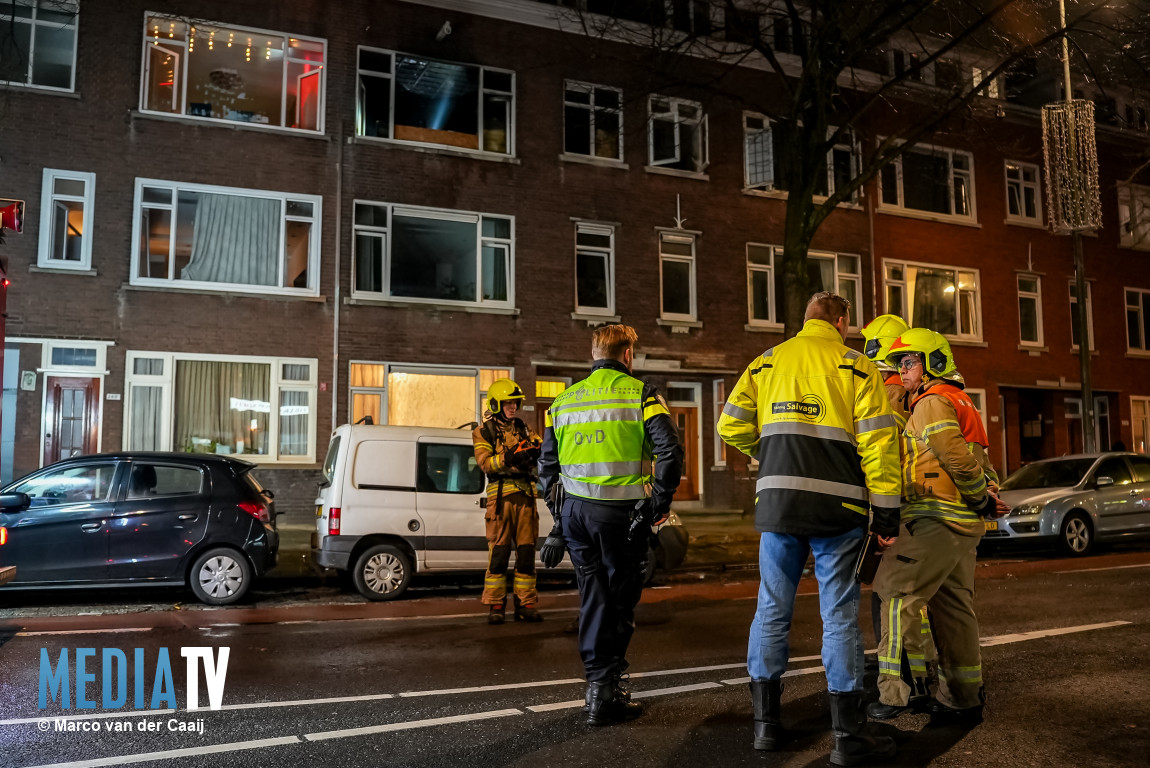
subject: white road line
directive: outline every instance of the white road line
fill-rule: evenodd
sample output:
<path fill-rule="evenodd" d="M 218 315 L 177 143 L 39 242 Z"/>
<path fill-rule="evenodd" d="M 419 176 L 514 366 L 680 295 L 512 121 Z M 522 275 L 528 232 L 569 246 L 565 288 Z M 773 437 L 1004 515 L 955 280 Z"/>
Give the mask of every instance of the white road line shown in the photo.
<path fill-rule="evenodd" d="M 1125 569 L 1150 567 L 1150 563 L 1142 563 L 1140 564 L 1136 564 L 1085 569 L 1058 571 L 1058 573 L 1070 574 L 1075 573 L 1086 573 Z"/>
<path fill-rule="evenodd" d="M 423 691 L 403 692 L 395 695 L 401 698 L 430 696 L 435 695 L 448 695 L 505 690 L 523 688 L 578 684 L 585 683 L 582 678 L 563 679 L 516 683 L 501 684 L 489 686 L 480 686 L 451 689 L 435 689 Z"/>
<path fill-rule="evenodd" d="M 299 737 L 289 736 L 249 741 L 229 743 L 147 753 L 143 753 L 63 763 L 45 764 L 33 768 L 98 768 L 104 766 L 116 766 L 126 764 L 189 757 L 210 754 L 229 752 L 300 743 Z"/>
<path fill-rule="evenodd" d="M 157 710 L 136 710 L 125 712 L 114 711 L 96 714 L 66 715 L 51 715 L 27 718 L 20 718 L 0 720 L 0 725 L 11 725 L 35 723 L 45 719 L 55 720 L 60 719 L 68 721 L 75 720 L 83 720 L 109 718 L 130 717 L 171 714 L 177 711 L 173 709 L 161 709 Z"/>
<path fill-rule="evenodd" d="M 536 713 L 543 712 L 547 712 L 580 707 L 585 706 L 585 699 L 579 699 L 560 702 L 525 707 L 526 710 Z"/>
<path fill-rule="evenodd" d="M 301 706 L 370 701 L 382 700 L 395 698 L 395 694 L 372 694 L 368 695 L 285 701 L 261 702 L 242 704 L 222 705 L 219 710 L 235 710 L 277 708 L 293 706 Z M 210 708 L 203 707 L 185 710 L 189 712 L 211 712 Z"/>
<path fill-rule="evenodd" d="M 132 627 L 133 628 L 97 629 L 62 630 L 46 631 L 35 631 L 17 632 L 15 636 L 20 637 L 47 636 L 52 635 L 65 635 L 119 633 L 146 632 L 154 630 L 154 627 Z"/>
<path fill-rule="evenodd" d="M 721 684 L 714 682 L 703 683 L 642 691 L 632 692 L 632 698 L 649 698 L 686 692 L 722 688 Z"/>
<path fill-rule="evenodd" d="M 792 677 L 825 672 L 825 666 L 820 666 L 789 670 L 783 673 L 782 677 Z M 752 679 L 748 676 L 739 678 L 724 680 L 720 681 L 721 684 L 730 686 L 747 684 Z"/>
<path fill-rule="evenodd" d="M 462 715 L 386 724 L 381 725 L 305 734 L 303 738 L 309 741 L 317 741 L 399 731 L 434 726 L 483 720 L 524 714 L 524 710 L 516 709 L 503 709 Z"/>
<path fill-rule="evenodd" d="M 1104 623 L 1043 630 L 987 637 L 980 641 L 981 646 L 986 647 L 1050 637 L 1128 625 L 1133 622 L 1127 621 L 1116 621 Z"/>

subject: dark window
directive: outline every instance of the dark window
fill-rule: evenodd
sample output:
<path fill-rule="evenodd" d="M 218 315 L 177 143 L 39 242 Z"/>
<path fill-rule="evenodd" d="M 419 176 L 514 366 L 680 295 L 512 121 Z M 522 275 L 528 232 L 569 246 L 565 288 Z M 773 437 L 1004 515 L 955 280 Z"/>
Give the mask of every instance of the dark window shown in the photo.
<path fill-rule="evenodd" d="M 1093 475 L 1096 481 L 1101 477 L 1111 477 L 1114 481 L 1115 485 L 1127 485 L 1133 482 L 1130 472 L 1124 460 L 1118 457 L 1111 457 L 1103 461 Z"/>
<path fill-rule="evenodd" d="M 467 494 L 478 494 L 484 490 L 484 476 L 475 459 L 473 446 L 467 445 L 420 443 L 418 449 L 418 467 L 417 490 L 421 492 Z"/>

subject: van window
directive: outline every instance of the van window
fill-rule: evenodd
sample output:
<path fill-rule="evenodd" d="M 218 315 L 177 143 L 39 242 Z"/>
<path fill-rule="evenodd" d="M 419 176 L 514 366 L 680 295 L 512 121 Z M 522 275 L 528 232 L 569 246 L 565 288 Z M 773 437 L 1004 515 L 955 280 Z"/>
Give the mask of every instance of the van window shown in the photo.
<path fill-rule="evenodd" d="M 338 457 L 341 437 L 336 436 L 331 441 L 323 466 L 323 474 L 325 481 L 325 486 L 330 486 L 333 481 L 336 461 Z"/>
<path fill-rule="evenodd" d="M 469 445 L 420 443 L 419 448 L 417 487 L 420 492 L 443 493 L 478 494 L 484 490 L 484 477 L 475 459 L 473 446 Z"/>

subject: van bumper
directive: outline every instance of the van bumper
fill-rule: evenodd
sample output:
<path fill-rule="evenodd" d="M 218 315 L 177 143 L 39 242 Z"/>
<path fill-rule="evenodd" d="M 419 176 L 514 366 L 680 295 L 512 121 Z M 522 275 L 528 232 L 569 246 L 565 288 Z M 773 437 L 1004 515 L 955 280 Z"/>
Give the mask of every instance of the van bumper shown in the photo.
<path fill-rule="evenodd" d="M 315 563 L 322 567 L 340 570 L 345 570 L 349 568 L 351 554 L 360 537 L 356 536 L 350 536 L 328 535 L 321 538 L 319 546 L 312 548 L 312 556 Z"/>

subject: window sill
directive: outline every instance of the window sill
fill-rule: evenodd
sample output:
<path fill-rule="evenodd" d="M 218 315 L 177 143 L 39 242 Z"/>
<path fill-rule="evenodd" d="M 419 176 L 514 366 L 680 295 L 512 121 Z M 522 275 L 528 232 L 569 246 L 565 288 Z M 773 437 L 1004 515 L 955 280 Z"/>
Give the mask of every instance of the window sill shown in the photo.
<path fill-rule="evenodd" d="M 1146 359 L 1150 359 L 1150 350 L 1132 349 L 1128 349 L 1125 356 L 1129 358 Z"/>
<path fill-rule="evenodd" d="M 921 212 L 910 209 L 898 208 L 880 204 L 876 211 L 880 214 L 909 218 L 981 229 L 981 224 L 975 220 L 947 215 Z"/>
<path fill-rule="evenodd" d="M 37 265 L 29 265 L 28 272 L 33 273 L 54 274 L 61 275 L 65 274 L 95 277 L 99 274 L 92 268 L 82 268 L 56 267 Z"/>
<path fill-rule="evenodd" d="M 1079 348 L 1076 346 L 1070 348 L 1070 354 L 1076 357 L 1080 356 L 1079 355 Z M 1099 351 L 1095 349 L 1090 349 L 1090 356 L 1099 356 Z"/>
<path fill-rule="evenodd" d="M 205 126 L 231 129 L 238 131 L 251 131 L 259 133 L 267 133 L 284 136 L 291 136 L 328 141 L 329 137 L 323 132 L 311 131 L 254 123 L 180 115 L 145 112 L 134 108 L 129 113 L 132 120 L 140 119 L 174 123 L 192 126 Z"/>
<path fill-rule="evenodd" d="M 125 283 L 120 287 L 124 290 L 146 292 L 177 293 L 216 296 L 232 298 L 245 298 L 320 303 L 327 303 L 327 297 L 323 296 L 262 293 L 228 290 L 215 290 L 203 288 L 145 285 Z"/>
<path fill-rule="evenodd" d="M 343 304 L 354 306 L 371 306 L 416 309 L 424 309 L 448 312 L 460 312 L 476 314 L 488 314 L 517 316 L 521 313 L 519 308 L 511 307 L 489 307 L 421 301 L 405 301 L 392 299 L 353 297 L 344 297 Z"/>
<path fill-rule="evenodd" d="M 789 197 L 789 192 L 782 190 L 766 189 L 762 189 L 751 187 L 744 187 L 743 194 L 748 196 L 765 198 L 786 201 Z"/>
<path fill-rule="evenodd" d="M 1124 242 L 1120 241 L 1117 247 L 1124 249 L 1145 252 L 1150 251 L 1150 244 L 1146 245 L 1135 244 L 1131 242 Z"/>
<path fill-rule="evenodd" d="M 1032 229 L 1045 230 L 1046 226 L 1041 221 L 1037 221 L 1022 219 L 1016 219 L 1008 218 L 1004 220 L 1004 224 L 1008 226 L 1015 226 Z"/>
<path fill-rule="evenodd" d="M 951 346 L 958 346 L 978 348 L 988 348 L 988 343 L 984 341 L 974 340 L 957 339 L 948 336 L 947 339 Z"/>
<path fill-rule="evenodd" d="M 588 156 L 566 153 L 559 154 L 559 160 L 563 162 L 580 164 L 624 170 L 629 170 L 629 164 L 621 160 L 617 160 L 592 156 Z"/>
<path fill-rule="evenodd" d="M 1018 351 L 1025 351 L 1029 353 L 1033 356 L 1037 356 L 1041 353 L 1049 353 L 1049 347 L 1024 344 L 1018 344 Z"/>
<path fill-rule="evenodd" d="M 672 333 L 681 333 L 685 334 L 689 333 L 691 329 L 703 329 L 703 322 L 695 320 L 674 320 L 662 318 L 656 318 L 657 325 L 670 328 Z"/>
<path fill-rule="evenodd" d="M 617 315 L 603 315 L 587 313 L 581 313 L 577 311 L 570 314 L 571 320 L 582 321 L 586 321 L 588 327 L 596 327 L 601 325 L 621 322 L 621 316 Z"/>
<path fill-rule="evenodd" d="M 0 91 L 24 92 L 42 95 L 54 96 L 74 99 L 79 100 L 83 97 L 76 91 L 58 89 L 41 86 L 5 82 L 0 84 Z"/>
<path fill-rule="evenodd" d="M 689 171 L 648 165 L 643 169 L 648 173 L 653 174 L 670 176 L 702 181 L 709 181 L 709 175 L 703 172 Z"/>
<path fill-rule="evenodd" d="M 506 164 L 521 165 L 521 160 L 514 156 L 477 150 L 458 149 L 392 139 L 356 136 L 351 138 L 352 143 L 367 146 L 375 146 L 395 150 L 406 150 L 430 154 L 473 159 Z"/>
<path fill-rule="evenodd" d="M 728 468 L 726 464 L 718 464 L 710 466 L 710 471 L 726 471 Z"/>
<path fill-rule="evenodd" d="M 749 323 L 744 326 L 745 331 L 756 333 L 782 333 L 784 329 L 783 324 L 753 324 Z"/>

